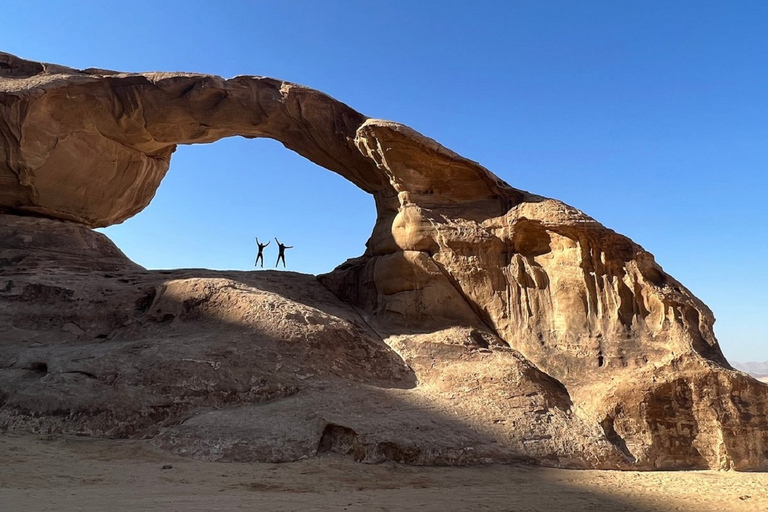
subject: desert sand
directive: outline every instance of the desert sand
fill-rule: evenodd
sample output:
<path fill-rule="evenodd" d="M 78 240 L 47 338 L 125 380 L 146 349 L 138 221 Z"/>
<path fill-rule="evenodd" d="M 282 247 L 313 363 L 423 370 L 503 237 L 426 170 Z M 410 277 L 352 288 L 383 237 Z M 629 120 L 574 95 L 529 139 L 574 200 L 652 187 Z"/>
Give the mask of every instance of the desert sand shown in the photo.
<path fill-rule="evenodd" d="M 407 510 L 432 511 L 486 510 L 503 511 L 624 511 L 631 512 L 676 511 L 768 511 L 768 474 L 726 471 L 644 472 L 553 469 L 519 465 L 495 465 L 464 467 L 420 467 L 388 462 L 381 464 L 359 464 L 348 458 L 331 455 L 283 464 L 202 462 L 157 451 L 143 441 L 93 439 L 82 437 L 5 433 L 0 438 L 0 510 L 9 511 L 209 511 L 254 510 L 283 511 L 384 511 Z"/>

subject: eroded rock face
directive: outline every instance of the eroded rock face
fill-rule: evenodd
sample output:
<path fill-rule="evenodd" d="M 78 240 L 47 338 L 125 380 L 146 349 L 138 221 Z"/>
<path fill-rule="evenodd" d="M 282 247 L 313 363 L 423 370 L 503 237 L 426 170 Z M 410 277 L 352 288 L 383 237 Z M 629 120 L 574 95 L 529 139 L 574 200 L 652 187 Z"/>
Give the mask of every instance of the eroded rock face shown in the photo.
<path fill-rule="evenodd" d="M 94 227 L 122 221 L 147 206 L 166 171 L 176 144 L 203 143 L 234 135 L 275 138 L 294 151 L 339 174 L 374 195 L 378 216 L 366 253 L 320 278 L 324 286 L 359 309 L 368 325 L 411 365 L 423 391 L 429 388 L 435 366 L 420 365 L 422 354 L 448 332 L 483 332 L 497 340 L 496 351 L 511 350 L 516 361 L 492 386 L 481 377 L 492 368 L 476 360 L 478 386 L 496 395 L 540 382 L 548 391 L 537 391 L 549 408 L 565 411 L 556 424 L 582 433 L 583 456 L 558 449 L 507 451 L 539 459 L 557 451 L 559 463 L 572 456 L 584 465 L 649 468 L 717 467 L 768 468 L 768 388 L 728 367 L 711 329 L 715 318 L 706 306 L 669 275 L 638 245 L 561 202 L 514 189 L 487 170 L 400 124 L 368 118 L 318 91 L 268 78 L 238 77 L 228 81 L 216 76 L 175 73 L 124 74 L 99 70 L 78 70 L 31 62 L 0 53 L 0 211 L 47 217 Z M 535 435 L 562 436 L 542 425 L 515 419 L 515 426 Z M 378 453 L 348 439 L 341 444 L 358 453 Z M 450 389 L 469 377 L 446 378 Z M 542 373 L 535 380 L 523 367 Z M 331 438 L 348 432 L 331 428 Z M 482 415 L 478 405 L 467 415 Z M 442 349 L 440 357 L 458 357 Z M 520 433 L 508 428 L 510 440 Z"/>
<path fill-rule="evenodd" d="M 63 260 L 52 250 L 33 260 L 27 259 L 0 266 L 0 428 L 101 436 L 150 438 L 162 448 L 208 460 L 285 462 L 325 452 L 346 454 L 366 463 L 393 460 L 417 464 L 459 464 L 525 461 L 572 467 L 619 467 L 624 457 L 591 425 L 573 414 L 567 391 L 488 331 L 454 327 L 425 335 L 397 337 L 385 342 L 350 305 L 341 301 L 312 276 L 286 272 L 250 272 L 194 270 L 146 271 L 124 259 L 122 268 L 84 270 L 86 264 L 100 261 L 92 253 L 82 252 L 82 261 Z M 19 237 L 47 238 L 69 227 L 72 247 L 59 237 L 54 248 L 67 253 L 94 232 L 85 227 L 57 221 L 0 214 L 0 240 Z M 112 254 L 116 249 L 104 236 L 97 236 L 98 254 Z"/>
<path fill-rule="evenodd" d="M 27 271 L 42 273 L 51 273 L 62 269 L 71 270 L 94 271 L 144 270 L 143 268 L 128 259 L 105 235 L 89 229 L 84 229 L 81 224 L 39 218 L 4 215 L 0 215 L 0 273 L 7 270 L 23 268 Z"/>

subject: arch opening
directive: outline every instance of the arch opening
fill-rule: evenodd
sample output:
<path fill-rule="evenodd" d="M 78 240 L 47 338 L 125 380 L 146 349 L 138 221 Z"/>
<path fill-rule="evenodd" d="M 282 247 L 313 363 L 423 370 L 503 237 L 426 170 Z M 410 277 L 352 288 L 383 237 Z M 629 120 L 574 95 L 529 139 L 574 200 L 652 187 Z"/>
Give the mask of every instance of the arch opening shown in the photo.
<path fill-rule="evenodd" d="M 275 238 L 294 248 L 286 251 L 287 270 L 318 275 L 329 272 L 348 258 L 362 255 L 376 219 L 376 210 L 373 198 L 346 179 L 317 165 L 270 138 L 247 139 L 240 137 L 228 137 L 209 144 L 182 145 L 176 150 L 169 170 L 148 208 L 123 223 L 101 229 L 134 261 L 149 269 L 204 268 L 223 270 L 253 270 L 257 251 L 255 238 L 270 244 L 265 250 L 264 269 L 274 269 L 278 255 Z"/>

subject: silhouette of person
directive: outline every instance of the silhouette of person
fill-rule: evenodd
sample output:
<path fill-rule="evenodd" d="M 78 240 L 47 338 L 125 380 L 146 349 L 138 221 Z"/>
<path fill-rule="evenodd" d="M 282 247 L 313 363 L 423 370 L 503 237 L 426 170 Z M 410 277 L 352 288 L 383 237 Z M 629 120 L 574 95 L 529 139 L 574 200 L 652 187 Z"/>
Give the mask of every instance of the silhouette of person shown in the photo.
<path fill-rule="evenodd" d="M 278 255 L 277 261 L 275 267 L 277 268 L 280 261 L 282 259 L 284 265 L 284 269 L 286 267 L 285 258 L 285 249 L 289 249 L 294 247 L 292 246 L 287 246 L 279 242 L 279 241 L 275 236 L 275 239 L 278 245 L 279 254 Z"/>
<path fill-rule="evenodd" d="M 263 261 L 264 263 L 263 254 L 263 250 L 272 242 L 270 241 L 269 241 L 265 244 L 261 244 L 256 236 L 256 240 L 258 247 L 258 253 L 254 266 L 258 266 L 259 260 L 261 260 L 261 266 L 263 269 Z"/>

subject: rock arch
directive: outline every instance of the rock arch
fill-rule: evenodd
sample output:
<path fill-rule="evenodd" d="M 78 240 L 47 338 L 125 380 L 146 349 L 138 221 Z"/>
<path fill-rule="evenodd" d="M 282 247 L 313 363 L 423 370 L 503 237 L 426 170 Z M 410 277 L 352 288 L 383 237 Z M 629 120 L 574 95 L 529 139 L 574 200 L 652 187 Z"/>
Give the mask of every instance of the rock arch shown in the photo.
<path fill-rule="evenodd" d="M 111 225 L 134 215 L 148 204 L 165 173 L 177 144 L 208 143 L 227 136 L 270 137 L 316 163 L 344 177 L 375 197 L 378 218 L 364 256 L 350 260 L 321 279 L 325 286 L 368 313 L 382 335 L 437 331 L 447 326 L 479 327 L 491 332 L 565 386 L 581 414 L 602 425 L 640 462 L 665 451 L 657 444 L 667 435 L 646 436 L 648 430 L 666 432 L 670 412 L 662 406 L 647 410 L 644 403 L 663 403 L 664 383 L 688 379 L 686 399 L 674 402 L 696 421 L 700 444 L 725 443 L 727 452 L 700 449 L 710 466 L 722 467 L 724 457 L 758 468 L 766 456 L 738 440 L 738 432 L 762 439 L 767 447 L 768 392 L 743 382 L 748 378 L 730 370 L 711 329 L 715 319 L 707 307 L 664 271 L 643 248 L 566 204 L 512 188 L 486 169 L 401 124 L 369 118 L 321 92 L 271 78 L 243 76 L 227 80 L 215 76 L 180 73 L 133 74 L 91 69 L 82 71 L 0 55 L 0 210 L 78 222 L 90 227 Z M 719 393 L 748 388 L 753 397 L 729 402 L 726 408 L 750 414 L 711 415 L 704 405 Z"/>
<path fill-rule="evenodd" d="M 6 54 L 2 56 L 4 74 L 2 123 L 3 144 L 1 209 L 70 220 L 95 228 L 121 222 L 144 208 L 154 196 L 178 144 L 209 143 L 227 136 L 270 137 L 317 164 L 336 172 L 375 197 L 378 219 L 363 260 L 346 266 L 325 281 L 343 295 L 401 325 L 428 328 L 448 322 L 487 324 L 534 360 L 552 359 L 551 347 L 556 345 L 561 379 L 589 352 L 591 361 L 602 357 L 609 368 L 616 359 L 630 365 L 666 353 L 685 353 L 690 345 L 721 361 L 711 329 L 711 315 L 705 306 L 665 276 L 650 255 L 629 240 L 610 231 L 582 213 L 559 202 L 514 189 L 475 162 L 467 160 L 405 126 L 369 118 L 321 92 L 271 78 L 242 76 L 227 80 L 215 76 L 179 73 L 126 74 L 100 70 L 78 70 L 30 62 Z M 650 338 L 671 332 L 660 348 L 652 346 Z M 669 350 L 669 339 L 682 340 L 677 350 Z"/>

